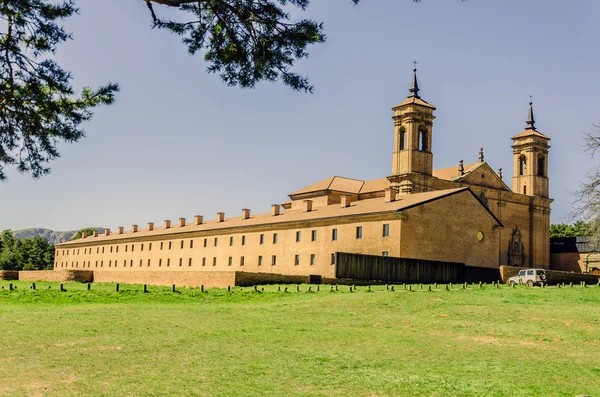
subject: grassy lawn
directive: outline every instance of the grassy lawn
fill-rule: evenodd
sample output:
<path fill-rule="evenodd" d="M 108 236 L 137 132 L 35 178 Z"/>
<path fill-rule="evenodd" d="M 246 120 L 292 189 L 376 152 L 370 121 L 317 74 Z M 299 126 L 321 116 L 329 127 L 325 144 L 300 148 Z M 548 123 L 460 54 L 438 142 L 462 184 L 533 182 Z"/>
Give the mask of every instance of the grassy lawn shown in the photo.
<path fill-rule="evenodd" d="M 11 282 L 19 288 L 9 292 L 9 281 L 0 281 L 0 396 L 162 396 L 166 395 L 201 396 L 550 396 L 600 395 L 600 287 L 560 288 L 492 287 L 445 290 L 443 285 L 431 292 L 414 285 L 412 293 L 396 286 L 394 293 L 381 285 L 368 292 L 365 286 L 352 293 L 340 285 L 338 292 L 329 292 L 329 286 L 321 286 L 321 292 L 307 293 L 305 284 L 298 293 L 295 286 L 288 286 L 289 293 L 277 292 L 277 286 L 266 286 L 262 294 L 250 288 L 234 288 L 230 294 L 225 290 L 180 289 L 173 294 L 168 287 L 149 287 L 149 294 L 142 294 L 141 286 L 123 285 L 117 294 L 111 284 L 94 284 L 89 292 L 84 284 L 65 284 L 67 292 L 58 292 L 58 284 L 38 283 L 36 292 L 28 288 L 32 283 Z"/>

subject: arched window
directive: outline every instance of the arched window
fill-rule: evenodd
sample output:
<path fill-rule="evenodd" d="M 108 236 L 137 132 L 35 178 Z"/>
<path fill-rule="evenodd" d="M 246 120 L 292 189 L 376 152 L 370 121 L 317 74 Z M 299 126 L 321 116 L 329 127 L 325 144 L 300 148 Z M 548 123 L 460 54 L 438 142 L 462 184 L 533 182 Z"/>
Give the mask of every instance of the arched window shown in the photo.
<path fill-rule="evenodd" d="M 527 187 L 525 184 L 523 187 L 523 194 L 526 195 L 527 193 Z"/>
<path fill-rule="evenodd" d="M 546 163 L 544 155 L 540 154 L 538 157 L 538 167 L 537 172 L 538 176 L 545 176 L 546 172 L 545 171 Z"/>
<path fill-rule="evenodd" d="M 428 133 L 427 128 L 423 125 L 421 125 L 418 130 L 419 132 L 419 150 L 422 151 L 428 151 L 429 144 L 428 139 Z"/>
<path fill-rule="evenodd" d="M 519 169 L 519 175 L 524 175 L 527 167 L 526 161 L 526 157 L 523 155 L 519 157 L 519 165 L 518 163 Z"/>
<path fill-rule="evenodd" d="M 399 130 L 399 150 L 405 150 L 406 148 L 406 130 L 402 125 Z"/>

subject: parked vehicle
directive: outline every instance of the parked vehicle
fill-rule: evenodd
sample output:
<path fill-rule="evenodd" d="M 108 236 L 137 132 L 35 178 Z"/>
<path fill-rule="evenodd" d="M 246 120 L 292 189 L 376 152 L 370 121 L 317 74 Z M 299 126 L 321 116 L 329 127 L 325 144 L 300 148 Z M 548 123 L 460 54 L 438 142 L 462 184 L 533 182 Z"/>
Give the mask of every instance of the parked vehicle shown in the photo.
<path fill-rule="evenodd" d="M 547 278 L 544 269 L 527 269 L 519 271 L 516 276 L 509 278 L 508 283 L 511 286 L 519 284 L 525 284 L 529 286 L 540 285 L 546 282 Z"/>

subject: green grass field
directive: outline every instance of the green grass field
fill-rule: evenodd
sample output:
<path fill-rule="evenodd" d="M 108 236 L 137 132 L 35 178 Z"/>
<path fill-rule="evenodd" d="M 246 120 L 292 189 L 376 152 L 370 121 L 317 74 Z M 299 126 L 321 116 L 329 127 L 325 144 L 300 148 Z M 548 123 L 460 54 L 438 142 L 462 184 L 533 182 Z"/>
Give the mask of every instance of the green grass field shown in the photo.
<path fill-rule="evenodd" d="M 36 292 L 28 288 L 32 283 L 11 282 L 19 288 L 9 292 L 7 280 L 0 283 L 0 375 L 0 395 L 17 396 L 358 396 L 551 396 L 600 395 L 600 290 L 599 286 L 564 288 L 492 287 L 445 290 L 443 285 L 431 292 L 413 287 L 412 293 L 397 286 L 393 293 L 381 285 L 368 292 L 365 286 L 352 293 L 340 285 L 338 292 L 329 292 L 329 286 L 321 286 L 321 292 L 306 293 L 308 286 L 288 286 L 289 293 L 277 292 L 277 286 L 265 286 L 265 292 L 254 292 L 252 288 L 234 288 L 230 294 L 225 290 L 180 289 L 173 294 L 168 287 L 149 287 L 149 294 L 142 294 L 141 286 L 123 285 L 117 294 L 111 284 L 94 284 L 89 292 L 84 284 L 66 284 L 67 292 L 58 292 L 58 284 L 38 283 Z"/>

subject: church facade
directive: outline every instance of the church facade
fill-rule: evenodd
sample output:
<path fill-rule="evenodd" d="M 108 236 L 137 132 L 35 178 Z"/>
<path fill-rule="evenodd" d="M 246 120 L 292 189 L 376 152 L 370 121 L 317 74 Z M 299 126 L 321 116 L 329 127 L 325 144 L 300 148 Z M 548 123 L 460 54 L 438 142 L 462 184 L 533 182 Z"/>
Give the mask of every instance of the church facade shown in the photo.
<path fill-rule="evenodd" d="M 297 275 L 316 275 L 335 279 L 336 252 L 345 252 L 463 263 L 470 266 L 495 267 L 506 265 L 548 268 L 550 261 L 549 243 L 550 207 L 548 169 L 549 138 L 537 130 L 531 103 L 526 130 L 512 137 L 514 165 L 511 188 L 504 182 L 501 170 L 497 172 L 485 161 L 482 149 L 477 162 L 433 170 L 434 107 L 420 97 L 415 69 L 409 96 L 393 108 L 394 138 L 391 176 L 366 181 L 334 176 L 288 194 L 290 200 L 280 205 L 273 205 L 270 213 L 254 214 L 248 209 L 243 209 L 240 216 L 226 218 L 224 213 L 217 213 L 216 219 L 207 220 L 202 216 L 195 216 L 192 223 L 181 217 L 176 224 L 166 220 L 161 227 L 151 222 L 143 229 L 135 225 L 128 231 L 123 227 L 57 245 L 54 269 L 109 271 L 113 274 L 140 274 L 139 282 L 146 282 L 143 275 L 159 272 L 208 272 L 235 271 Z"/>

